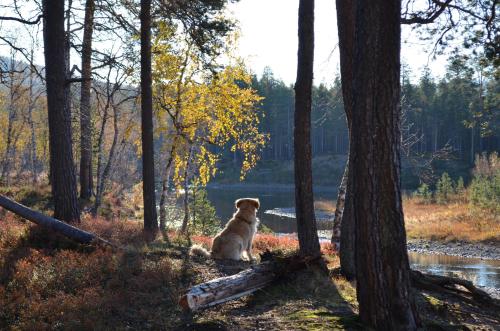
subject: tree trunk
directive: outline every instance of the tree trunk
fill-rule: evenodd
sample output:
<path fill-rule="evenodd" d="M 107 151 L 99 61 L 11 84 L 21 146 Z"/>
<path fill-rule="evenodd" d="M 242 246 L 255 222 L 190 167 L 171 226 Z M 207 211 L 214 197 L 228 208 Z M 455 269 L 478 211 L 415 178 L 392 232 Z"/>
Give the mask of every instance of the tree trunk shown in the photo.
<path fill-rule="evenodd" d="M 337 230 L 340 225 L 340 264 L 343 275 L 348 279 L 355 279 L 355 227 L 351 196 L 352 184 L 352 176 L 350 176 L 349 165 L 352 164 L 351 157 L 352 136 L 351 131 L 353 99 L 353 93 L 352 89 L 354 73 L 353 72 L 354 48 L 356 25 L 356 1 L 341 0 L 337 0 L 336 5 L 340 55 L 341 75 L 342 92 L 349 136 L 349 149 L 347 162 L 343 180 L 346 178 L 345 191 L 339 190 L 337 202 L 338 209 L 343 209 L 337 223 Z M 345 203 L 342 203 L 342 194 L 344 194 Z"/>
<path fill-rule="evenodd" d="M 475 148 L 474 133 L 474 129 L 475 125 L 474 123 L 471 127 L 471 141 L 470 156 L 470 160 L 471 164 L 473 164 L 475 159 Z"/>
<path fill-rule="evenodd" d="M 344 173 L 341 180 L 341 183 L 338 188 L 338 193 L 333 223 L 333 228 L 331 242 L 335 249 L 338 250 L 340 249 L 340 243 L 341 231 L 342 217 L 344 210 L 345 201 L 348 176 L 348 170 L 349 168 L 348 163 L 348 159 L 345 166 Z"/>
<path fill-rule="evenodd" d="M 186 294 L 182 296 L 179 303 L 183 309 L 194 311 L 209 307 L 242 297 L 268 285 L 285 275 L 289 275 L 290 273 L 307 267 L 318 262 L 318 258 L 305 257 L 299 256 L 292 256 L 284 258 L 277 258 L 267 257 L 265 252 L 262 260 L 267 260 L 259 264 L 253 266 L 234 275 L 217 278 L 195 286 L 190 289 Z M 320 262 L 319 266 L 323 267 Z"/>
<path fill-rule="evenodd" d="M 340 250 L 339 255 L 341 270 L 342 274 L 349 280 L 352 280 L 356 278 L 356 245 L 354 211 L 354 202 L 352 190 L 352 186 L 354 173 L 348 168 L 347 170 L 348 174 L 346 191 L 345 196 L 344 209 L 341 222 Z M 349 163 L 353 162 L 351 158 L 348 162 Z M 351 154 L 348 155 L 349 159 Z"/>
<path fill-rule="evenodd" d="M 80 198 L 87 200 L 91 198 L 93 187 L 92 160 L 92 138 L 91 115 L 91 109 L 90 105 L 91 99 L 91 74 L 92 38 L 94 23 L 94 17 L 95 5 L 94 0 L 87 0 L 85 6 L 84 29 L 82 47 L 82 76 L 80 104 L 80 152 L 81 156 L 80 161 Z"/>
<path fill-rule="evenodd" d="M 313 73 L 314 43 L 314 0 L 300 0 L 298 18 L 298 40 L 299 38 L 297 77 L 295 85 L 294 148 L 295 183 L 295 200 L 298 238 L 301 255 L 320 256 L 320 250 L 315 218 L 312 178 L 311 139 L 311 100 Z"/>
<path fill-rule="evenodd" d="M 10 164 L 13 160 L 12 153 L 13 148 L 14 122 L 16 118 L 16 113 L 14 103 L 14 93 L 15 95 L 14 86 L 14 72 L 12 71 L 9 75 L 9 99 L 8 114 L 7 135 L 5 153 L 2 163 L 2 170 L 0 178 L 0 182 L 4 183 L 8 187 L 10 184 Z M 12 57 L 11 64 L 11 69 L 14 70 L 14 57 Z"/>
<path fill-rule="evenodd" d="M 102 202 L 102 198 L 105 191 L 107 181 L 110 175 L 111 168 L 115 157 L 115 153 L 118 140 L 119 129 L 118 128 L 118 120 L 119 114 L 116 106 L 110 105 L 113 110 L 113 137 L 112 144 L 110 148 L 108 159 L 101 174 L 102 162 L 102 140 L 100 136 L 98 164 L 98 171 L 100 175 L 98 176 L 97 181 L 98 181 L 95 201 L 92 213 L 95 217 Z M 106 120 L 103 118 L 103 124 L 101 133 L 104 134 Z M 105 116 L 107 117 L 107 112 L 105 112 Z"/>
<path fill-rule="evenodd" d="M 187 234 L 188 229 L 189 215 L 189 180 L 189 169 L 191 161 L 193 149 L 193 146 L 190 146 L 188 156 L 184 173 L 184 197 L 183 201 L 184 213 L 184 217 L 181 228 L 181 233 L 186 234 Z"/>
<path fill-rule="evenodd" d="M 162 191 L 160 199 L 160 230 L 166 230 L 166 205 L 168 196 L 168 192 L 170 181 L 171 172 L 174 156 L 178 136 L 175 136 L 173 140 L 172 145 L 167 163 L 162 180 Z"/>
<path fill-rule="evenodd" d="M 50 169 L 52 192 L 52 196 L 54 203 L 54 217 L 68 222 L 79 221 L 80 217 L 77 197 L 75 172 L 73 161 L 71 126 L 71 117 L 69 105 L 69 90 L 68 73 L 66 69 L 67 54 L 64 26 L 64 0 L 43 0 L 44 28 L 44 48 L 46 75 L 49 131 L 50 157 Z"/>
<path fill-rule="evenodd" d="M 110 95 L 107 96 L 107 101 L 104 107 L 102 119 L 100 133 L 99 131 L 98 141 L 97 160 L 96 183 L 96 192 L 94 204 L 92 211 L 93 216 L 95 217 L 101 204 L 102 190 L 102 185 L 103 164 L 103 160 L 104 138 L 110 104 Z M 108 81 L 108 88 L 107 90 L 109 94 L 109 86 L 110 82 Z"/>
<path fill-rule="evenodd" d="M 144 229 L 147 231 L 156 231 L 158 227 L 155 192 L 154 157 L 153 132 L 152 90 L 151 55 L 151 0 L 141 0 L 141 11 L 140 15 L 141 27 L 141 120 L 143 180 L 144 220 Z"/>
<path fill-rule="evenodd" d="M 50 229 L 67 237 L 80 243 L 88 244 L 94 241 L 99 241 L 111 245 L 110 243 L 102 239 L 91 233 L 79 229 L 53 218 L 33 210 L 12 200 L 0 195 L 0 206 L 32 222 Z"/>
<path fill-rule="evenodd" d="M 32 182 L 34 186 L 38 180 L 38 173 L 37 168 L 38 164 L 37 155 L 36 138 L 35 125 L 33 119 L 33 111 L 35 107 L 35 99 L 33 91 L 34 80 L 33 77 L 35 73 L 34 71 L 33 52 L 33 44 L 32 46 L 30 56 L 29 89 L 29 93 L 28 116 L 27 120 L 30 128 L 30 145 L 29 143 L 30 151 L 29 153 L 30 157 L 30 162 L 32 174 Z"/>
<path fill-rule="evenodd" d="M 351 157 L 350 168 L 352 179 L 352 193 L 356 198 L 353 209 L 355 222 L 357 296 L 359 304 L 359 314 L 362 321 L 377 330 L 416 330 L 419 323 L 410 289 L 410 273 L 403 217 L 400 184 L 400 132 L 399 128 L 400 106 L 400 0 L 357 0 L 353 93 L 353 107 L 351 133 Z"/>
<path fill-rule="evenodd" d="M 192 287 L 185 295 L 181 297 L 180 304 L 183 309 L 188 310 L 195 311 L 239 298 L 243 296 L 248 295 L 270 284 L 275 279 L 276 275 L 274 272 L 276 267 L 272 262 L 266 262 L 252 267 L 232 276 L 221 277 Z"/>

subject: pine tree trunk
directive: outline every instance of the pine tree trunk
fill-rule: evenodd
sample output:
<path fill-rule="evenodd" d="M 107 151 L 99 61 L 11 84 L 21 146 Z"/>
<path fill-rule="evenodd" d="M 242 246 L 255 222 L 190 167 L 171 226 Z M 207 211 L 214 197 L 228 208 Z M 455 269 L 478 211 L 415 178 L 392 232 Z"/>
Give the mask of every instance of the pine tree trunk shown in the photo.
<path fill-rule="evenodd" d="M 16 115 L 14 104 L 14 72 L 9 73 L 9 99 L 8 114 L 7 135 L 5 151 L 5 154 L 2 161 L 2 170 L 0 178 L 0 182 L 4 183 L 6 186 L 10 186 L 10 164 L 13 159 L 12 155 L 13 143 L 14 127 L 14 123 Z M 11 64 L 11 68 L 13 69 L 14 61 L 12 56 Z"/>
<path fill-rule="evenodd" d="M 47 93 L 49 132 L 50 158 L 50 170 L 52 190 L 52 195 L 54 203 L 54 217 L 68 222 L 79 221 L 79 208 L 77 198 L 76 179 L 73 161 L 71 126 L 71 117 L 69 103 L 69 91 L 68 74 L 66 62 L 68 59 L 67 54 L 64 26 L 64 0 L 43 0 L 44 28 L 44 47 Z"/>
<path fill-rule="evenodd" d="M 343 97 L 349 136 L 349 148 L 348 157 L 344 174 L 346 181 L 344 193 L 339 189 L 337 201 L 337 205 L 340 205 L 339 209 L 343 209 L 340 217 L 337 221 L 337 228 L 340 224 L 340 264 L 343 275 L 348 279 L 355 279 L 355 227 L 353 214 L 351 194 L 352 184 L 352 176 L 350 176 L 349 165 L 352 164 L 351 157 L 351 141 L 352 137 L 351 132 L 353 97 L 352 85 L 353 83 L 353 69 L 356 10 L 356 1 L 338 0 L 336 2 L 340 57 L 342 91 Z M 343 193 L 345 199 L 344 203 L 341 202 Z"/>
<path fill-rule="evenodd" d="M 367 325 L 377 330 L 416 330 L 419 323 L 410 289 L 410 272 L 404 227 L 400 186 L 400 31 L 400 0 L 358 0 L 357 5 L 353 92 L 353 106 L 351 134 L 351 157 L 350 168 L 352 179 L 352 193 L 356 198 L 353 210 L 355 222 L 357 295 L 361 320 Z"/>
<path fill-rule="evenodd" d="M 314 43 L 314 0 L 299 0 L 298 33 L 299 39 L 297 77 L 295 85 L 294 150 L 295 182 L 295 199 L 297 226 L 300 254 L 304 256 L 320 256 L 320 250 L 315 218 L 312 178 L 311 137 L 311 99 L 313 75 Z"/>
<path fill-rule="evenodd" d="M 153 129 L 152 92 L 151 55 L 151 0 L 141 0 L 141 11 L 140 15 L 141 25 L 141 129 L 142 139 L 143 189 L 144 211 L 144 229 L 147 231 L 156 231 L 158 227 L 155 192 L 154 157 Z"/>
<path fill-rule="evenodd" d="M 28 118 L 28 124 L 30 128 L 30 159 L 32 175 L 32 182 L 34 186 L 38 180 L 37 166 L 38 162 L 37 157 L 36 137 L 35 126 L 33 119 L 33 111 L 35 107 L 35 100 L 33 92 L 33 88 L 34 82 L 33 78 L 34 74 L 33 53 L 33 46 L 30 54 L 29 93 Z"/>
<path fill-rule="evenodd" d="M 94 22 L 94 17 L 95 5 L 94 0 L 87 0 L 85 6 L 84 29 L 82 47 L 82 78 L 80 104 L 80 152 L 81 156 L 80 161 L 80 198 L 87 200 L 91 198 L 93 187 L 92 160 L 92 138 L 91 115 L 91 109 L 90 105 L 91 99 L 91 74 L 92 38 Z"/>

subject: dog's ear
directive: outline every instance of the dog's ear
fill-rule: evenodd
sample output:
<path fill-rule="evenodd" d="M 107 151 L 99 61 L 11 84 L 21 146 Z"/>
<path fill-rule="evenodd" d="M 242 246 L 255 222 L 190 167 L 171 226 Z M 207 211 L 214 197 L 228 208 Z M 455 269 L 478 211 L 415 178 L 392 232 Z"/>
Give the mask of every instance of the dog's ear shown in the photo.
<path fill-rule="evenodd" d="M 260 207 L 260 202 L 258 198 L 254 198 L 256 199 L 249 199 L 254 205 L 256 209 L 259 209 Z"/>
<path fill-rule="evenodd" d="M 235 207 L 238 208 L 240 207 L 241 203 L 243 203 L 245 199 L 237 199 L 235 202 Z"/>

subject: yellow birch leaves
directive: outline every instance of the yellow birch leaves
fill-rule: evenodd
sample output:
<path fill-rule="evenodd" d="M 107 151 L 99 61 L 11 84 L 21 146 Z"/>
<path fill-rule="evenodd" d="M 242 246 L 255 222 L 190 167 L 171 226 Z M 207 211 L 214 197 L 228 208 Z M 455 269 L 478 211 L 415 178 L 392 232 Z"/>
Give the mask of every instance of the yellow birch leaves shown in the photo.
<path fill-rule="evenodd" d="M 205 62 L 215 63 L 216 59 L 206 59 L 187 41 L 175 34 L 171 27 L 161 24 L 154 43 L 153 74 L 153 89 L 157 123 L 157 134 L 162 136 L 164 144 L 162 151 L 172 154 L 174 165 L 174 181 L 179 187 L 183 180 L 187 164 L 191 164 L 190 171 L 195 174 L 200 184 L 205 185 L 216 174 L 221 148 L 228 147 L 233 152 L 238 152 L 242 154 L 241 179 L 257 163 L 260 151 L 267 141 L 267 135 L 260 132 L 258 128 L 260 113 L 257 105 L 262 99 L 251 87 L 251 78 L 241 61 L 232 57 L 230 53 L 230 46 L 226 47 L 223 54 L 226 64 L 222 69 L 219 65 L 216 70 L 208 70 Z"/>

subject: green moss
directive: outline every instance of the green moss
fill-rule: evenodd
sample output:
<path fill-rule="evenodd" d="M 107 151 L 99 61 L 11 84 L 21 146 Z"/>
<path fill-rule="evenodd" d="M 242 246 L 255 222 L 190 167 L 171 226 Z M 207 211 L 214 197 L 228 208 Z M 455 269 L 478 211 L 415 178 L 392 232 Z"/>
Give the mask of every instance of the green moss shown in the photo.
<path fill-rule="evenodd" d="M 285 317 L 295 324 L 297 329 L 306 330 L 362 330 L 364 329 L 362 325 L 359 321 L 358 316 L 354 315 L 345 316 L 336 314 L 325 309 L 319 309 L 315 310 L 298 310 Z"/>
<path fill-rule="evenodd" d="M 445 314 L 447 311 L 448 306 L 447 303 L 437 298 L 427 294 L 424 294 L 424 298 L 425 300 L 432 310 L 440 314 Z"/>

